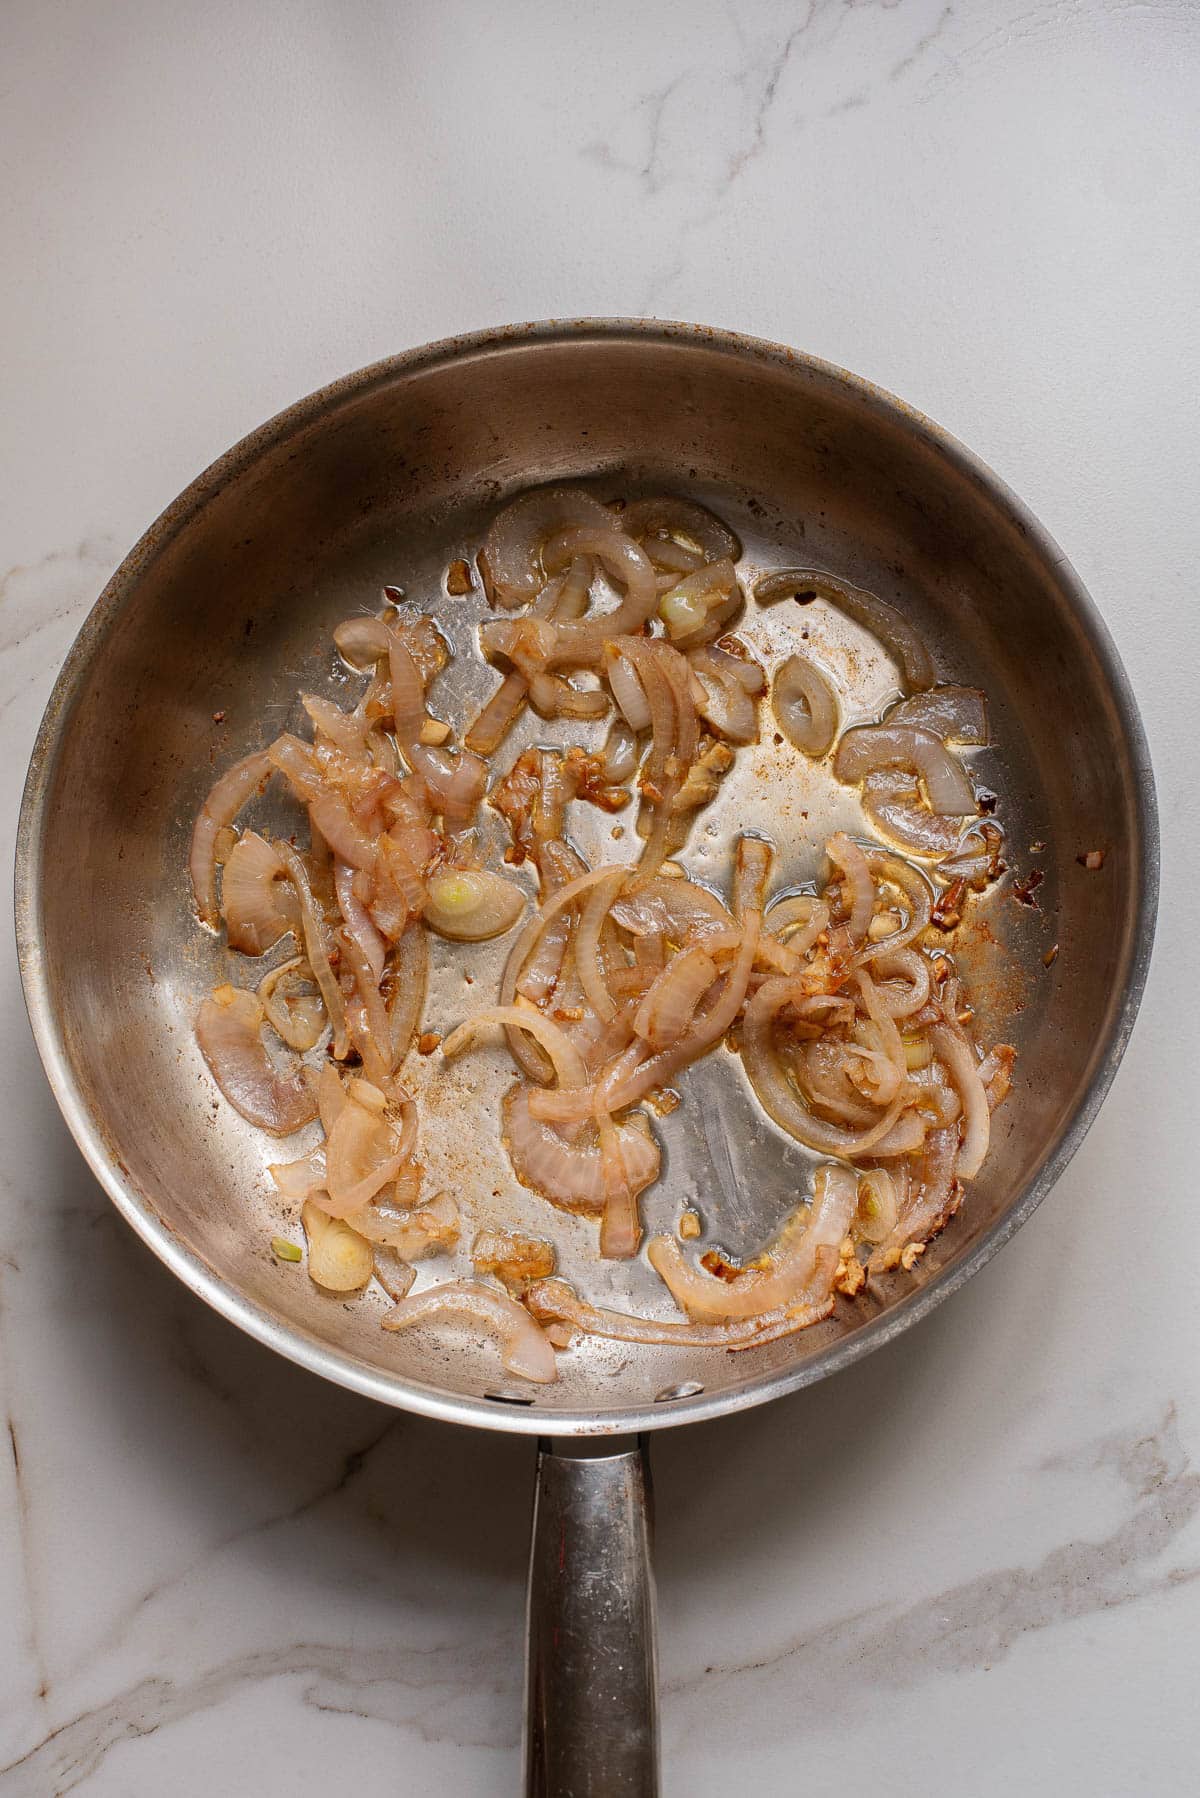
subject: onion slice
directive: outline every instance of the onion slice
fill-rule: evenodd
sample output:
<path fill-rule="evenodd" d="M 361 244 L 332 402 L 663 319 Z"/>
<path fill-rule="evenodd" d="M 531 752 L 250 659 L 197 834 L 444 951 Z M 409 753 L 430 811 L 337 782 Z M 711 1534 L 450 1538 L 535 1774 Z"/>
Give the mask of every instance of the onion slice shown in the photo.
<path fill-rule="evenodd" d="M 264 954 L 285 934 L 297 928 L 299 916 L 294 894 L 287 882 L 285 866 L 271 844 L 255 831 L 247 830 L 242 833 L 225 861 L 221 886 L 221 910 L 225 920 L 229 947 L 242 953 L 257 956 Z"/>
<path fill-rule="evenodd" d="M 611 532 L 613 519 L 604 506 L 584 489 L 567 486 L 550 486 L 523 493 L 498 513 L 488 528 L 478 561 L 490 603 L 509 610 L 527 604 L 539 594 L 544 579 L 538 564 L 545 540 L 571 526 Z"/>
<path fill-rule="evenodd" d="M 439 935 L 453 940 L 475 942 L 487 940 L 503 934 L 513 927 L 525 906 L 525 896 L 519 887 L 502 876 L 486 870 L 448 869 L 431 877 L 427 883 L 428 899 L 424 913 L 425 922 Z"/>
<path fill-rule="evenodd" d="M 694 1322 L 710 1324 L 758 1316 L 782 1306 L 803 1302 L 819 1304 L 829 1296 L 838 1265 L 840 1247 L 850 1228 L 857 1202 L 857 1177 L 852 1169 L 822 1165 L 815 1174 L 812 1208 L 805 1222 L 794 1218 L 781 1234 L 780 1243 L 767 1268 L 744 1269 L 728 1280 L 699 1271 L 688 1263 L 674 1238 L 659 1235 L 648 1244 L 648 1258 L 678 1304 Z"/>
<path fill-rule="evenodd" d="M 654 1345 L 730 1349 L 750 1347 L 802 1329 L 826 1317 L 832 1307 L 832 1298 L 819 1305 L 796 1305 L 746 1319 L 713 1324 L 701 1324 L 641 1317 L 594 1306 L 579 1296 L 565 1281 L 547 1277 L 530 1286 L 525 1296 L 526 1305 L 541 1322 L 563 1322 L 584 1333 L 612 1340 Z"/>
<path fill-rule="evenodd" d="M 958 1177 L 964 1181 L 974 1178 L 981 1168 L 988 1149 L 990 1134 L 990 1110 L 987 1094 L 973 1053 L 965 1039 L 946 1026 L 934 1026 L 930 1033 L 934 1051 L 944 1065 L 963 1106 L 964 1135 L 955 1170 Z"/>
<path fill-rule="evenodd" d="M 797 652 L 789 656 L 776 672 L 772 689 L 772 709 L 780 731 L 794 747 L 814 758 L 822 757 L 831 746 L 838 728 L 838 709 L 835 691 L 828 678 L 807 655 Z"/>
<path fill-rule="evenodd" d="M 804 596 L 821 598 L 836 607 L 877 638 L 901 669 L 906 693 L 931 687 L 935 679 L 933 664 L 926 646 L 903 612 L 873 595 L 821 571 L 790 569 L 763 577 L 754 587 L 755 597 L 762 603 Z"/>
<path fill-rule="evenodd" d="M 383 1329 L 395 1332 L 430 1323 L 466 1328 L 497 1343 L 504 1366 L 511 1374 L 542 1384 L 554 1383 L 558 1376 L 553 1347 L 532 1315 L 507 1294 L 474 1281 L 453 1281 L 407 1297 L 382 1319 Z"/>
<path fill-rule="evenodd" d="M 978 746 L 985 745 L 990 741 L 986 697 L 982 690 L 947 684 L 914 694 L 896 703 L 886 714 L 886 724 L 904 723 L 928 730 L 943 740 Z"/>
<path fill-rule="evenodd" d="M 581 1053 L 559 1025 L 536 1009 L 516 1006 L 488 1007 L 465 1021 L 446 1037 L 440 1048 L 445 1059 L 452 1059 L 473 1046 L 480 1031 L 489 1026 L 499 1025 L 526 1032 L 545 1050 L 560 1086 L 570 1088 L 582 1086 L 587 1078 L 586 1066 Z"/>
<path fill-rule="evenodd" d="M 282 1075 L 270 1060 L 261 1033 L 264 1011 L 255 994 L 226 985 L 219 987 L 201 1005 L 196 1032 L 198 1045 L 220 1090 L 242 1117 L 275 1135 L 286 1137 L 309 1123 L 317 1116 L 317 1101 L 298 1070 Z"/>
<path fill-rule="evenodd" d="M 979 807 L 971 784 L 962 766 L 934 733 L 911 725 L 887 724 L 854 728 L 842 735 L 834 762 L 835 776 L 848 784 L 859 784 L 869 775 L 883 769 L 897 769 L 919 773 L 928 795 L 931 811 L 944 817 L 978 816 Z"/>
<path fill-rule="evenodd" d="M 232 825 L 241 809 L 272 773 L 273 766 L 267 751 L 259 751 L 241 760 L 221 775 L 208 793 L 194 826 L 190 846 L 189 869 L 196 905 L 202 922 L 215 928 L 219 921 L 216 890 L 216 844 L 220 832 Z"/>

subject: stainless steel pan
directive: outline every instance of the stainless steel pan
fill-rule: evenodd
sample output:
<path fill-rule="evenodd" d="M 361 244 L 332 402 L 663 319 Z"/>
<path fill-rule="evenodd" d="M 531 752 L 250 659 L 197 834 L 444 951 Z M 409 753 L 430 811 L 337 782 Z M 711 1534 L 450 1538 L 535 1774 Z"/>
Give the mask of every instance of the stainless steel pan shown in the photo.
<path fill-rule="evenodd" d="M 1086 1131 L 1112 1078 L 1134 1020 L 1150 953 L 1158 864 L 1152 778 L 1136 708 L 1106 630 L 1059 549 L 990 471 L 925 419 L 868 383 L 784 348 L 710 330 L 650 323 L 582 321 L 485 333 L 416 350 L 360 372 L 304 400 L 234 448 L 163 514 L 115 575 L 80 633 L 51 699 L 31 763 L 17 858 L 19 948 L 29 1010 L 49 1078 L 77 1141 L 122 1214 L 191 1289 L 245 1330 L 305 1366 L 379 1400 L 457 1422 L 541 1437 L 530 1595 L 528 1790 L 540 1793 L 650 1793 L 657 1787 L 645 1433 L 759 1403 L 835 1372 L 916 1322 L 978 1269 L 1038 1205 Z M 981 1003 L 981 1035 L 1018 1043 L 1018 1077 L 986 1167 L 959 1216 L 914 1269 L 805 1334 L 743 1355 L 584 1343 L 563 1358 L 559 1385 L 533 1390 L 501 1377 L 484 1346 L 380 1332 L 377 1302 L 338 1303 L 266 1250 L 282 1218 L 263 1170 L 275 1151 L 215 1097 L 190 1036 L 198 997 L 226 974 L 225 953 L 195 927 L 184 872 L 189 823 L 216 770 L 285 725 L 300 688 L 337 686 L 327 647 L 331 626 L 397 582 L 466 644 L 481 607 L 445 595 L 441 576 L 451 557 L 472 554 L 487 512 L 516 489 L 561 478 L 590 480 L 603 496 L 668 489 L 706 499 L 742 533 L 748 570 L 801 562 L 838 572 L 908 609 L 933 646 L 941 675 L 987 687 L 997 740 L 975 768 L 998 794 L 1012 870 L 960 947 Z M 669 1225 L 686 1198 L 733 1251 L 765 1241 L 807 1179 L 807 1159 L 760 1118 L 730 1056 L 691 1073 L 681 1109 L 663 1122 L 666 1175 L 647 1200 L 651 1224 Z M 500 1052 L 432 1075 L 433 1062 L 411 1070 L 425 1088 L 423 1155 L 433 1178 L 460 1191 L 473 1223 L 504 1215 L 555 1235 L 567 1278 L 628 1308 L 662 1307 L 662 1290 L 646 1266 L 597 1263 L 592 1225 L 559 1217 L 513 1183 L 489 1115 L 507 1075 Z M 791 867 L 808 874 L 826 830 L 856 820 L 846 791 L 777 752 L 768 735 L 694 835 L 692 865 L 719 881 L 734 829 L 750 822 L 774 835 Z M 426 1015 L 444 1029 L 493 985 L 500 950 L 442 958 Z M 442 678 L 456 721 L 467 716 L 493 677 L 463 655 Z M 768 651 L 797 629 L 797 611 L 782 606 L 750 624 Z M 870 654 L 852 630 L 840 649 L 870 695 Z M 612 855 L 609 818 L 580 847 Z M 1015 889 L 1036 867 L 1044 879 L 1023 905 Z M 1103 848 L 1104 868 L 1088 872 L 1077 857 Z M 554 735 L 532 719 L 517 742 Z"/>

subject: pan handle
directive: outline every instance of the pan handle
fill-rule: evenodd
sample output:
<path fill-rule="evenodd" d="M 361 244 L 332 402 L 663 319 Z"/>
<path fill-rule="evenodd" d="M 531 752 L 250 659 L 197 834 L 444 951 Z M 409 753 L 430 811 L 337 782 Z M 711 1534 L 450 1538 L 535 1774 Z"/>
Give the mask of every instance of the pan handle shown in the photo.
<path fill-rule="evenodd" d="M 620 1438 L 542 1440 L 539 1445 L 528 1592 L 524 1790 L 527 1798 L 657 1798 L 659 1787 L 655 1598 L 650 1552 L 652 1521 L 650 1467 L 645 1436 Z"/>

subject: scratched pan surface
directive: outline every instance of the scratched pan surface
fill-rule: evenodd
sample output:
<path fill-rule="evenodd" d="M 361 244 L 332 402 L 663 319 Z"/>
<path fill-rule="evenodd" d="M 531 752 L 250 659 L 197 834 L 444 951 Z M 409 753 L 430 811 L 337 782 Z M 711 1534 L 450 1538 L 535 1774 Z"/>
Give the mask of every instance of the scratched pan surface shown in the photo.
<path fill-rule="evenodd" d="M 179 499 L 120 568 L 81 633 L 53 696 L 33 759 L 18 849 L 18 933 L 26 991 L 41 1053 L 70 1127 L 117 1206 L 181 1279 L 249 1332 L 325 1375 L 390 1402 L 479 1425 L 562 1432 L 666 1425 L 759 1401 L 819 1377 L 889 1338 L 961 1283 L 1032 1210 L 1080 1139 L 1115 1070 L 1140 997 L 1153 926 L 1156 848 L 1152 783 L 1137 714 L 1109 639 L 1065 559 L 1016 500 L 966 451 L 898 402 L 842 372 L 771 345 L 683 326 L 583 322 L 460 339 L 381 363 L 304 401 L 233 450 Z M 996 793 L 1010 873 L 972 914 L 958 950 L 977 999 L 982 1041 L 1013 1040 L 1021 1051 L 1013 1096 L 997 1115 L 993 1151 L 959 1216 L 920 1262 L 802 1336 L 740 1354 L 581 1342 L 560 1358 L 560 1383 L 535 1389 L 503 1376 L 491 1350 L 454 1334 L 383 1334 L 381 1293 L 342 1303 L 270 1254 L 271 1235 L 300 1233 L 265 1173 L 281 1150 L 219 1101 L 191 1038 L 197 1002 L 218 981 L 255 982 L 263 967 L 228 954 L 194 924 L 184 868 L 190 823 L 216 771 L 299 720 L 299 689 L 352 700 L 360 686 L 332 657 L 330 631 L 347 614 L 375 609 L 385 581 L 434 614 L 459 654 L 434 689 L 433 708 L 461 727 L 496 681 L 473 650 L 482 602 L 445 595 L 447 562 L 474 555 L 486 517 L 509 495 L 537 482 L 583 479 L 603 498 L 666 490 L 701 498 L 737 528 L 745 544 L 742 577 L 796 562 L 837 572 L 909 611 L 934 651 L 940 677 L 987 688 L 995 746 L 970 753 L 976 779 Z M 554 1240 L 564 1275 L 594 1300 L 649 1314 L 673 1311 L 648 1265 L 600 1262 L 594 1223 L 562 1216 L 516 1183 L 498 1140 L 497 1112 L 513 1066 L 498 1049 L 454 1064 L 411 1056 L 406 1071 L 420 1095 L 427 1187 L 456 1193 L 467 1220 L 453 1270 L 464 1273 L 475 1228 L 502 1222 Z M 736 1057 L 722 1049 L 680 1081 L 681 1107 L 653 1125 L 664 1146 L 664 1175 L 642 1203 L 648 1232 L 672 1228 L 685 1204 L 700 1211 L 705 1241 L 739 1254 L 763 1244 L 808 1187 L 812 1160 L 758 1112 Z M 734 834 L 749 827 L 776 841 L 780 885 L 811 881 L 831 829 L 863 830 L 855 796 L 763 728 L 680 856 L 696 877 L 726 891 Z M 873 642 L 822 604 L 746 612 L 739 634 L 769 663 L 806 637 L 841 687 L 847 722 L 872 719 L 897 689 Z M 444 1031 L 493 996 L 506 945 L 435 946 L 425 1027 Z M 572 837 L 592 861 L 633 855 L 632 821 L 573 807 Z M 569 740 L 558 726 L 527 717 L 496 759 L 504 767 L 525 743 Z M 249 817 L 279 831 L 298 826 L 286 800 L 270 794 Z M 1031 907 L 1013 893 L 1035 868 L 1043 877 Z M 1075 859 L 1097 846 L 1107 853 L 1099 874 Z"/>

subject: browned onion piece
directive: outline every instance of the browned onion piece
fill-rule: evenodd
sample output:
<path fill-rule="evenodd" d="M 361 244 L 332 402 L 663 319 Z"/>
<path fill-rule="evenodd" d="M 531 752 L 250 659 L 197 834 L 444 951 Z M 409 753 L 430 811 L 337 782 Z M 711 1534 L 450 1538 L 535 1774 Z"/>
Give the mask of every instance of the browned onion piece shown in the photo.
<path fill-rule="evenodd" d="M 613 1340 L 680 1347 L 748 1348 L 810 1326 L 830 1314 L 832 1298 L 820 1305 L 795 1305 L 740 1321 L 706 1324 L 644 1318 L 591 1305 L 560 1279 L 540 1279 L 526 1291 L 526 1304 L 541 1322 L 561 1321 L 584 1333 Z"/>
<path fill-rule="evenodd" d="M 971 783 L 960 763 L 934 733 L 907 724 L 858 727 L 842 735 L 833 764 L 836 777 L 849 784 L 859 784 L 869 775 L 884 769 L 897 769 L 920 774 L 933 812 L 944 817 L 978 816 L 979 808 Z"/>
<path fill-rule="evenodd" d="M 930 993 L 930 967 L 927 959 L 913 948 L 901 948 L 870 956 L 869 963 L 875 975 L 883 984 L 876 989 L 879 1000 L 894 1019 L 904 1019 L 912 1016 L 926 1004 Z M 898 979 L 907 982 L 906 990 L 898 990 L 892 983 Z"/>
<path fill-rule="evenodd" d="M 469 823 L 486 787 L 488 767 L 479 757 L 466 750 L 451 754 L 439 748 L 417 746 L 410 753 L 410 763 L 423 778 L 435 810 L 441 813 L 448 831 L 460 829 Z"/>
<path fill-rule="evenodd" d="M 607 987 L 600 962 L 599 951 L 601 930 L 616 895 L 625 882 L 625 871 L 618 869 L 592 887 L 582 907 L 574 939 L 576 969 L 587 1000 L 598 1017 L 607 1022 L 615 1016 L 617 1008 Z"/>
<path fill-rule="evenodd" d="M 904 925 L 874 943 L 869 942 L 854 956 L 856 961 L 871 963 L 902 948 L 921 935 L 930 923 L 933 903 L 931 890 L 925 876 L 902 859 L 885 851 L 872 851 L 866 858 L 874 881 L 891 884 L 904 895 L 908 910 L 908 918 Z"/>
<path fill-rule="evenodd" d="M 645 543 L 646 538 L 672 538 L 698 550 L 709 563 L 725 558 L 734 563 L 741 557 L 742 545 L 736 534 L 715 515 L 696 502 L 673 496 L 657 496 L 630 502 L 619 516 L 622 528 L 631 536 L 643 542 L 652 558 L 656 552 L 653 542 Z"/>
<path fill-rule="evenodd" d="M 1011 1045 L 1001 1044 L 995 1046 L 979 1065 L 979 1075 L 986 1091 L 990 1110 L 995 1111 L 1008 1095 L 1011 1088 L 1012 1072 L 1018 1052 Z"/>
<path fill-rule="evenodd" d="M 219 833 L 233 824 L 239 812 L 272 773 L 272 762 L 267 752 L 261 750 L 241 760 L 219 778 L 209 792 L 194 825 L 190 847 L 189 870 L 197 908 L 202 922 L 215 928 L 219 922 L 216 888 L 216 846 Z"/>
<path fill-rule="evenodd" d="M 346 1221 L 372 1243 L 390 1248 L 406 1262 L 413 1262 L 434 1254 L 447 1252 L 455 1248 L 460 1234 L 459 1206 L 450 1194 L 441 1191 L 420 1208 L 403 1210 L 390 1203 L 385 1194 L 349 1215 Z"/>
<path fill-rule="evenodd" d="M 926 729 L 945 741 L 953 741 L 968 745 L 985 745 L 989 740 L 986 697 L 982 690 L 947 684 L 917 693 L 896 703 L 887 711 L 885 722 L 889 724 L 902 723 Z"/>
<path fill-rule="evenodd" d="M 894 1230 L 898 1220 L 898 1205 L 896 1183 L 891 1173 L 881 1168 L 872 1168 L 861 1172 L 858 1184 L 858 1202 L 854 1223 L 854 1234 L 857 1239 L 877 1245 L 887 1240 Z"/>
<path fill-rule="evenodd" d="M 376 1086 L 363 1080 L 351 1081 L 345 1101 L 326 1143 L 326 1193 L 316 1201 L 331 1217 L 345 1217 L 363 1207 L 394 1178 L 411 1153 L 411 1141 L 406 1143 L 385 1115 L 385 1096 Z"/>
<path fill-rule="evenodd" d="M 897 1096 L 876 1122 L 863 1130 L 848 1130 L 817 1117 L 804 1103 L 783 1070 L 772 1039 L 774 1024 L 781 1011 L 795 1000 L 806 996 L 802 981 L 783 977 L 765 981 L 747 1006 L 742 1029 L 742 1055 L 745 1068 L 758 1099 L 774 1122 L 798 1141 L 818 1152 L 850 1159 L 870 1149 L 894 1125 L 905 1105 L 904 1095 Z"/>
<path fill-rule="evenodd" d="M 835 691 L 828 678 L 807 655 L 797 652 L 789 656 L 776 671 L 772 691 L 772 709 L 780 731 L 797 749 L 814 758 L 825 755 L 832 743 L 838 728 L 838 707 Z"/>
<path fill-rule="evenodd" d="M 829 927 L 830 913 L 828 905 L 811 894 L 797 894 L 780 897 L 771 901 L 764 916 L 764 930 L 781 939 L 797 957 L 804 955 L 816 942 L 821 933 Z"/>
<path fill-rule="evenodd" d="M 464 740 L 467 749 L 482 756 L 490 756 L 503 739 L 524 703 L 528 690 L 528 683 L 524 675 L 514 669 L 507 672 L 498 688 L 469 729 Z"/>
<path fill-rule="evenodd" d="M 353 937 L 370 969 L 376 986 L 382 978 L 388 945 L 373 923 L 369 913 L 354 889 L 355 870 L 348 864 L 337 861 L 334 872 L 335 892 L 345 931 Z"/>
<path fill-rule="evenodd" d="M 519 1085 L 510 1090 L 503 1103 L 504 1139 L 518 1179 L 565 1210 L 597 1215 L 603 1211 L 606 1197 L 600 1147 L 566 1142 L 554 1127 L 533 1118 L 529 1111 L 529 1088 Z M 636 1113 L 617 1129 L 625 1175 L 635 1196 L 658 1177 L 661 1156 L 644 1114 Z"/>
<path fill-rule="evenodd" d="M 497 1343 L 504 1365 L 511 1374 L 539 1383 L 550 1384 L 558 1378 L 553 1347 L 530 1313 L 507 1294 L 478 1282 L 456 1280 L 406 1297 L 381 1320 L 384 1330 L 399 1331 L 426 1324 L 466 1327 L 477 1337 L 483 1336 Z"/>
<path fill-rule="evenodd" d="M 317 1115 L 317 1102 L 298 1070 L 283 1074 L 272 1064 L 262 1037 L 263 1008 L 254 994 L 224 984 L 202 1003 L 196 1030 L 197 1041 L 206 1062 L 222 1093 L 245 1119 L 277 1136 L 286 1136 L 302 1128 Z"/>
<path fill-rule="evenodd" d="M 221 903 L 230 948 L 249 955 L 261 956 L 288 932 L 297 929 L 299 916 L 295 895 L 287 881 L 285 867 L 272 845 L 255 831 L 243 831 L 226 860 L 222 876 Z"/>
<path fill-rule="evenodd" d="M 888 1239 L 873 1252 L 868 1265 L 871 1272 L 885 1271 L 900 1261 L 907 1245 L 924 1243 L 944 1225 L 956 1207 L 955 1162 L 958 1151 L 958 1134 L 956 1128 L 933 1132 L 926 1140 L 916 1178 L 910 1181 L 907 1198 L 901 1203 L 897 1224 Z"/>
<path fill-rule="evenodd" d="M 477 1272 L 497 1277 L 511 1292 L 525 1292 L 532 1282 L 546 1280 L 553 1274 L 556 1263 L 556 1255 L 552 1244 L 543 1239 L 503 1230 L 484 1228 L 477 1232 L 471 1247 L 471 1262 Z"/>
<path fill-rule="evenodd" d="M 762 604 L 806 594 L 821 598 L 836 607 L 877 638 L 901 669 L 906 693 L 931 687 L 935 679 L 933 664 L 926 646 L 907 618 L 901 611 L 871 594 L 824 572 L 792 569 L 763 577 L 755 586 L 755 596 Z"/>
<path fill-rule="evenodd" d="M 830 1295 L 842 1244 L 849 1231 L 857 1203 L 857 1176 L 850 1168 L 823 1166 L 816 1171 L 812 1207 L 806 1223 L 796 1217 L 784 1230 L 769 1269 L 744 1269 L 729 1280 L 700 1271 L 688 1263 L 675 1239 L 664 1236 L 653 1238 L 648 1247 L 648 1259 L 668 1287 L 675 1301 L 694 1322 L 713 1323 L 758 1316 L 782 1306 L 803 1302 L 819 1304 Z"/>
<path fill-rule="evenodd" d="M 717 968 L 705 945 L 696 945 L 675 957 L 654 980 L 641 1002 L 633 1021 L 635 1031 L 655 1049 L 664 1048 L 677 1041 L 690 1024 L 698 1004 L 717 977 Z"/>
<path fill-rule="evenodd" d="M 547 539 L 572 526 L 610 532 L 613 520 L 604 506 L 585 490 L 568 486 L 551 486 L 523 493 L 498 513 L 489 526 L 478 560 L 490 602 L 510 610 L 533 601 L 543 586 L 543 576 L 537 562 Z"/>

